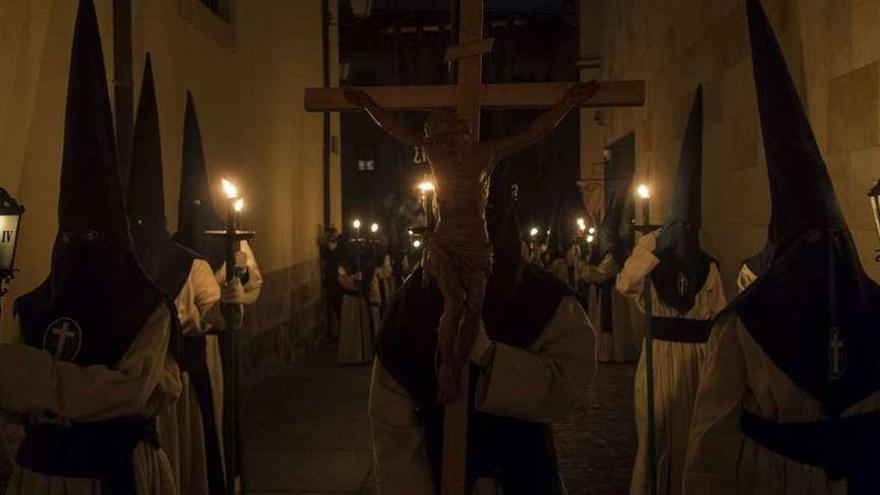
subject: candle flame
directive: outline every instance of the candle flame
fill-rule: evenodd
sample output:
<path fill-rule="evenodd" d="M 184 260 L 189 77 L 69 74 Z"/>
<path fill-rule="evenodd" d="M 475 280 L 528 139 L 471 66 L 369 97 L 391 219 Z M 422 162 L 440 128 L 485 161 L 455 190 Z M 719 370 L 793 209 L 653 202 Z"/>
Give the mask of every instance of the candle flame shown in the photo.
<path fill-rule="evenodd" d="M 650 190 L 648 186 L 644 184 L 643 184 L 638 187 L 637 192 L 640 198 L 645 199 L 651 198 L 650 197 Z"/>
<path fill-rule="evenodd" d="M 433 192 L 435 189 L 435 185 L 430 181 L 427 180 L 420 183 L 419 183 L 417 187 L 422 194 L 425 194 L 429 192 Z"/>
<path fill-rule="evenodd" d="M 585 219 L 581 217 L 576 220 L 577 224 L 581 229 L 582 231 L 585 227 Z"/>
<path fill-rule="evenodd" d="M 359 229 L 361 226 L 361 222 L 359 219 L 355 219 L 352 224 L 355 229 Z"/>
<path fill-rule="evenodd" d="M 415 248 L 419 248 L 421 245 L 421 241 L 417 239 L 418 240 L 413 241 L 413 247 Z"/>
<path fill-rule="evenodd" d="M 539 233 L 539 229 L 535 227 L 533 227 L 530 231 L 530 236 L 535 237 Z"/>
<path fill-rule="evenodd" d="M 238 197 L 238 190 L 236 186 L 230 181 L 226 179 L 221 180 L 223 191 L 227 198 L 232 199 Z"/>
<path fill-rule="evenodd" d="M 372 223 L 370 229 L 372 233 L 374 233 L 378 232 L 379 228 L 379 225 L 376 223 Z"/>
<path fill-rule="evenodd" d="M 586 239 L 588 243 L 590 243 L 594 242 L 594 238 L 595 239 L 593 235 L 588 235 Z"/>
<path fill-rule="evenodd" d="M 243 210 L 244 206 L 244 199 L 242 198 L 238 198 L 234 203 L 234 209 L 236 212 L 240 212 Z"/>
<path fill-rule="evenodd" d="M 590 234 L 594 234 L 596 233 L 596 229 L 594 227 L 590 227 L 588 230 L 589 235 Z"/>

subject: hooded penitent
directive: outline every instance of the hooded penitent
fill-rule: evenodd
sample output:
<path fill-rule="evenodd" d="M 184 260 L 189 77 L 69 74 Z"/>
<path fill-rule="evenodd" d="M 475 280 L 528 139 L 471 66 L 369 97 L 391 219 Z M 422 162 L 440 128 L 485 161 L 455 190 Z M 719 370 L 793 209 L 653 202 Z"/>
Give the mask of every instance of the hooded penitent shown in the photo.
<path fill-rule="evenodd" d="M 46 281 L 36 290 L 16 300 L 16 309 L 27 344 L 47 349 L 57 358 L 82 365 L 103 364 L 112 366 L 121 358 L 149 316 L 165 299 L 143 273 L 134 254 L 124 207 L 114 140 L 114 132 L 98 26 L 91 0 L 83 0 L 80 4 L 74 38 L 68 89 L 59 203 L 59 228 L 53 250 L 51 271 Z"/>
<path fill-rule="evenodd" d="M 702 151 L 703 114 L 702 87 L 697 90 L 685 133 L 672 198 L 672 204 L 661 233 L 657 240 L 655 254 L 660 262 L 651 274 L 651 279 L 660 299 L 683 314 L 692 309 L 697 294 L 705 284 L 713 259 L 701 249 L 699 238 L 701 223 Z"/>
<path fill-rule="evenodd" d="M 772 204 L 768 244 L 772 245 L 763 275 L 730 305 L 763 350 L 792 380 L 825 406 L 827 413 L 834 416 L 880 389 L 880 287 L 867 277 L 861 265 L 850 233 L 838 204 L 829 175 L 777 41 L 767 18 L 758 2 L 749 0 L 748 13 L 753 62 Z"/>
<path fill-rule="evenodd" d="M 536 340 L 555 313 L 563 297 L 573 295 L 570 288 L 550 274 L 522 261 L 520 247 L 520 234 L 517 222 L 513 194 L 502 167 L 498 166 L 493 174 L 486 216 L 489 234 L 494 248 L 493 270 L 487 286 L 483 317 L 490 339 L 526 349 Z M 443 407 L 437 403 L 437 379 L 434 368 L 438 324 L 443 308 L 443 298 L 436 283 L 422 285 L 422 269 L 417 269 L 404 283 L 393 299 L 376 344 L 377 355 L 385 368 L 419 406 L 420 421 L 425 425 L 428 450 L 436 483 L 439 488 L 440 456 L 442 451 Z M 508 492 L 529 493 L 557 494 L 558 476 L 551 432 L 547 425 L 472 412 L 468 466 L 468 487 L 476 477 L 491 472 Z"/>
<path fill-rule="evenodd" d="M 176 298 L 186 282 L 196 255 L 171 239 L 166 227 L 163 173 L 158 113 L 151 61 L 148 53 L 146 62 L 135 128 L 127 200 L 127 209 L 136 251 L 140 262 L 147 276 L 171 299 Z"/>
<path fill-rule="evenodd" d="M 174 236 L 176 241 L 206 258 L 215 271 L 219 269 L 225 261 L 225 247 L 222 238 L 208 236 L 205 232 L 209 230 L 223 230 L 225 226 L 213 207 L 211 196 L 211 187 L 208 179 L 199 125 L 192 95 L 188 93 L 187 98 L 184 128 L 183 156 L 178 225 L 178 229 Z"/>
<path fill-rule="evenodd" d="M 59 205 L 59 228 L 53 250 L 50 275 L 41 286 L 16 300 L 15 307 L 25 344 L 47 350 L 57 361 L 67 361 L 82 366 L 103 365 L 113 369 L 124 355 L 139 332 L 159 330 L 145 325 L 152 314 L 161 308 L 168 310 L 171 323 L 173 314 L 167 300 L 142 272 L 133 250 L 124 206 L 114 140 L 114 133 L 98 26 L 92 0 L 81 0 L 77 16 L 68 87 Z M 135 494 L 132 454 L 135 446 L 143 442 L 158 447 L 153 419 L 131 416 L 86 423 L 72 422 L 64 425 L 36 422 L 28 425 L 16 459 L 19 465 L 34 472 L 55 476 L 100 479 L 102 493 Z"/>

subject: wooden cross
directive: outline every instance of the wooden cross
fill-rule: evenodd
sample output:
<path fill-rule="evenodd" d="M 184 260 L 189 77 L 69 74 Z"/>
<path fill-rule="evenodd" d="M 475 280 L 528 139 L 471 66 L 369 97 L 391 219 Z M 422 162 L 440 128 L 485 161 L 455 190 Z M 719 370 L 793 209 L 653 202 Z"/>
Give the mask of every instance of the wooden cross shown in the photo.
<path fill-rule="evenodd" d="M 390 110 L 430 111 L 435 109 L 455 107 L 460 118 L 468 122 L 474 141 L 479 143 L 480 108 L 539 108 L 554 106 L 575 83 L 482 84 L 482 56 L 491 50 L 491 40 L 483 38 L 484 14 L 484 0 L 461 0 L 459 27 L 459 45 L 448 48 L 446 61 L 458 61 L 458 80 L 456 85 L 398 86 L 375 86 L 362 88 L 383 108 Z M 467 393 L 469 389 L 467 367 L 463 375 L 462 398 L 445 406 L 443 464 L 441 482 L 442 495 L 461 495 L 467 492 L 465 485 L 468 417 Z M 586 107 L 608 107 L 643 106 L 645 97 L 645 81 L 602 82 L 600 88 Z M 308 88 L 305 92 L 305 110 L 315 112 L 361 110 L 348 102 L 341 88 Z"/>

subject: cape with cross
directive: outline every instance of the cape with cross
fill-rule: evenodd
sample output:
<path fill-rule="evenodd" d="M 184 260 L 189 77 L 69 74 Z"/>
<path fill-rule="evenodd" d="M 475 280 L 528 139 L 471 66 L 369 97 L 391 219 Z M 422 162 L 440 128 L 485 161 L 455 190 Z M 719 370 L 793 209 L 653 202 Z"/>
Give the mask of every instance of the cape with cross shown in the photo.
<path fill-rule="evenodd" d="M 479 142 L 480 112 L 481 108 L 509 109 L 540 108 L 554 106 L 576 83 L 482 84 L 483 56 L 491 52 L 492 39 L 483 37 L 484 17 L 484 0 L 461 0 L 458 24 L 459 44 L 447 50 L 446 61 L 457 63 L 457 83 L 448 85 L 403 86 L 375 86 L 361 88 L 383 109 L 401 111 L 424 111 L 453 107 L 460 118 L 468 123 L 475 142 Z M 468 415 L 466 393 L 460 399 L 445 406 L 441 491 L 443 495 L 459 495 L 467 492 L 465 486 Z M 638 107 L 645 103 L 645 82 L 633 80 L 601 82 L 597 92 L 583 107 Z M 361 109 L 349 102 L 342 88 L 308 88 L 305 92 L 305 110 L 313 112 L 342 111 L 356 111 Z M 463 390 L 467 390 L 467 373 L 463 373 Z"/>

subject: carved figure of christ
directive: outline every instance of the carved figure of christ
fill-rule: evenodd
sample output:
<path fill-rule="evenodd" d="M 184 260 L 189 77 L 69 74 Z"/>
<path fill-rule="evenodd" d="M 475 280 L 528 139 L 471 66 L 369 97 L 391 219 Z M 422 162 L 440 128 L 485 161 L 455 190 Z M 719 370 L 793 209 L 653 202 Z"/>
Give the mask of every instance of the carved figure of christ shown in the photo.
<path fill-rule="evenodd" d="M 430 114 L 421 134 L 403 126 L 397 118 L 383 109 L 363 90 L 347 89 L 343 92 L 350 103 L 365 110 L 381 128 L 395 138 L 423 149 L 430 165 L 435 182 L 439 215 L 435 230 L 426 234 L 425 272 L 436 279 L 444 296 L 444 310 L 438 330 L 440 354 L 439 386 L 438 401 L 447 405 L 460 395 L 460 377 L 479 327 L 486 284 L 491 269 L 492 249 L 486 229 L 485 212 L 490 176 L 496 163 L 536 143 L 557 126 L 571 110 L 584 104 L 594 96 L 600 86 L 597 82 L 592 82 L 572 87 L 558 103 L 540 116 L 524 131 L 511 137 L 481 143 L 474 140 L 468 124 L 451 109 L 441 109 Z"/>

